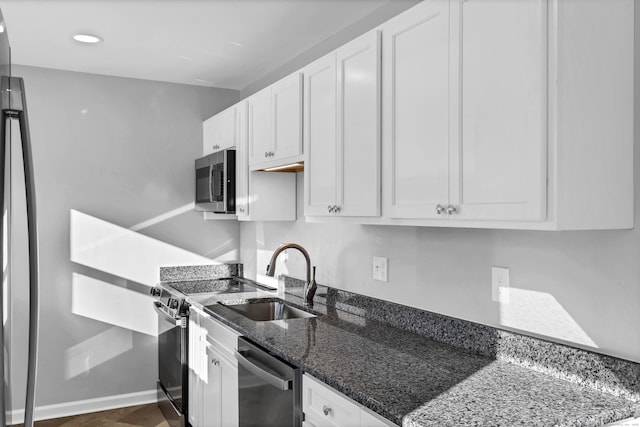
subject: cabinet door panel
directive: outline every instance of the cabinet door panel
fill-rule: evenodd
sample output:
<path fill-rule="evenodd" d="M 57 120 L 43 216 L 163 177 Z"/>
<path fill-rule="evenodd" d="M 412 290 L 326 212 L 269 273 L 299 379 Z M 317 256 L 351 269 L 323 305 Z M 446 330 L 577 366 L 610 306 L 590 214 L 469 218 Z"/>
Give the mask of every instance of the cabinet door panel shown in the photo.
<path fill-rule="evenodd" d="M 236 215 L 240 218 L 246 218 L 249 214 L 249 171 L 248 158 L 247 135 L 247 106 L 246 102 L 242 102 L 236 106 L 237 116 L 236 126 L 237 130 L 236 167 Z"/>
<path fill-rule="evenodd" d="M 274 145 L 276 158 L 281 159 L 302 154 L 302 117 L 301 113 L 302 107 L 301 76 L 299 73 L 295 73 L 273 85 L 272 92 L 274 123 Z"/>
<path fill-rule="evenodd" d="M 220 138 L 219 149 L 223 149 L 236 146 L 236 107 L 234 106 L 220 113 Z"/>
<path fill-rule="evenodd" d="M 340 207 L 342 215 L 355 216 L 380 216 L 380 32 L 374 31 L 353 41 L 337 51 L 338 77 L 338 144 L 339 150 L 337 154 L 338 170 L 341 174 L 340 184 L 337 189 L 337 203 Z"/>
<path fill-rule="evenodd" d="M 304 98 L 305 102 L 304 123 L 306 160 L 305 165 L 305 215 L 332 215 L 328 210 L 328 205 L 335 205 L 336 193 L 337 142 L 336 137 L 336 84 L 337 80 L 336 71 L 335 54 L 331 54 L 315 62 L 304 70 Z"/>
<path fill-rule="evenodd" d="M 385 102 L 384 123 L 386 147 L 384 153 L 388 190 L 387 215 L 397 218 L 436 218 L 435 205 L 447 203 L 448 197 L 449 113 L 449 2 L 427 2 L 414 10 L 414 14 L 402 15 L 383 26 L 383 42 L 384 62 L 383 81 Z"/>
<path fill-rule="evenodd" d="M 249 161 L 250 165 L 256 164 L 268 160 L 267 152 L 274 151 L 273 142 L 272 112 L 271 97 L 271 88 L 269 87 L 252 96 L 247 100 L 248 116 L 248 133 Z"/>
<path fill-rule="evenodd" d="M 203 155 L 207 155 L 218 150 L 215 147 L 220 145 L 222 138 L 222 131 L 221 120 L 218 114 L 208 119 L 203 122 Z"/>
<path fill-rule="evenodd" d="M 545 218 L 546 147 L 546 0 L 521 0 L 513 3 L 500 0 L 469 0 L 460 2 L 459 54 L 461 75 L 460 79 L 459 138 L 460 144 L 452 153 L 452 158 L 457 157 L 458 170 L 452 172 L 451 202 L 459 206 L 456 216 L 463 219 L 522 220 L 541 220 Z"/>
<path fill-rule="evenodd" d="M 205 381 L 203 387 L 202 397 L 203 403 L 203 425 L 207 427 L 223 427 L 222 418 L 222 412 L 223 408 L 222 403 L 222 366 L 218 355 L 208 348 L 203 355 L 205 362 Z"/>

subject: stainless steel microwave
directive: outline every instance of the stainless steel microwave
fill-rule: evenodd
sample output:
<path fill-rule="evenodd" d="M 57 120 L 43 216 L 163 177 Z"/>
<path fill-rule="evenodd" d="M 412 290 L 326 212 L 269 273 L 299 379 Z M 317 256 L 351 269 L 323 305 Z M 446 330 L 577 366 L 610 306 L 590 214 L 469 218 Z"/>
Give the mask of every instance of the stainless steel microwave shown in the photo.
<path fill-rule="evenodd" d="M 196 186 L 195 209 L 198 211 L 202 211 L 218 213 L 235 213 L 235 149 L 225 149 L 195 160 Z"/>

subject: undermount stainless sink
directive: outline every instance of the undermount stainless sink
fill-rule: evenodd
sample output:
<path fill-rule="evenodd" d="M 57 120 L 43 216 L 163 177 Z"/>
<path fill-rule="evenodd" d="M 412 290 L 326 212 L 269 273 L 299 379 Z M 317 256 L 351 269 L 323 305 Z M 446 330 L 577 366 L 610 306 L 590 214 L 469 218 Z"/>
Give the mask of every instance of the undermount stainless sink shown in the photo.
<path fill-rule="evenodd" d="M 281 300 L 276 299 L 274 300 L 255 302 L 233 305 L 224 305 L 228 308 L 250 319 L 258 322 L 290 319 L 303 318 L 308 318 L 317 317 L 316 314 L 294 307 Z"/>

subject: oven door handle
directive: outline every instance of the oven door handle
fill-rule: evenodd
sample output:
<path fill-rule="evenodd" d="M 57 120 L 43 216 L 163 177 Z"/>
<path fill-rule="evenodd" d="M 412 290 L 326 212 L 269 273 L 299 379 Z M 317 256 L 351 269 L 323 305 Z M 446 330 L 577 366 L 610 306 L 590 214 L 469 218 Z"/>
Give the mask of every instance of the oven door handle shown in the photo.
<path fill-rule="evenodd" d="M 154 301 L 154 308 L 161 318 L 175 326 L 186 327 L 185 322 L 183 317 L 175 318 L 166 313 L 162 310 L 160 308 L 161 303 Z"/>
<path fill-rule="evenodd" d="M 242 366 L 253 374 L 279 390 L 284 391 L 290 390 L 292 381 L 288 379 L 279 377 L 271 372 L 267 366 L 255 360 L 250 360 L 242 354 L 243 350 L 233 352 L 238 364 Z"/>

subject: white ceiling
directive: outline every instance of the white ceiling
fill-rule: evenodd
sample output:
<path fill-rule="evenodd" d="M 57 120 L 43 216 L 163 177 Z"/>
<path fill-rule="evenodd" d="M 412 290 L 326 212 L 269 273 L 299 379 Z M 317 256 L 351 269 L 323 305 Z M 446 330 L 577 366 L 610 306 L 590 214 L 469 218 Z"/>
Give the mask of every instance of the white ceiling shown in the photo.
<path fill-rule="evenodd" d="M 356 22 L 392 0 L 0 0 L 0 8 L 4 16 L 12 49 L 12 63 L 17 64 L 195 85 L 242 89 L 341 30 Z M 92 33 L 103 38 L 104 42 L 97 45 L 83 45 L 71 39 L 78 32 Z"/>

